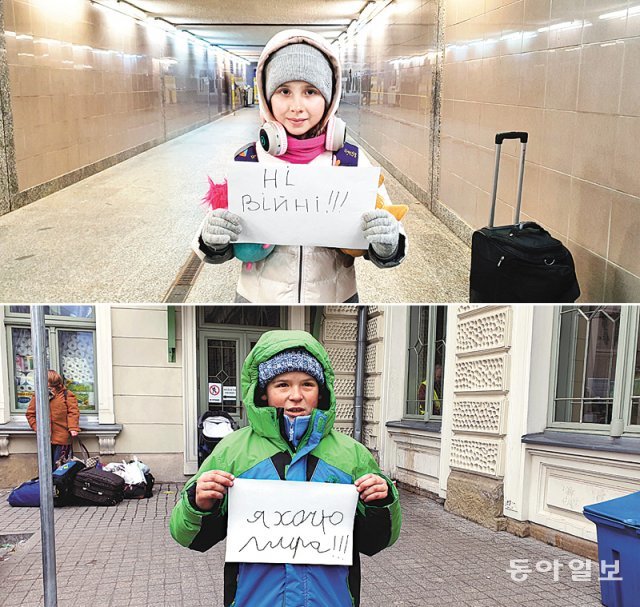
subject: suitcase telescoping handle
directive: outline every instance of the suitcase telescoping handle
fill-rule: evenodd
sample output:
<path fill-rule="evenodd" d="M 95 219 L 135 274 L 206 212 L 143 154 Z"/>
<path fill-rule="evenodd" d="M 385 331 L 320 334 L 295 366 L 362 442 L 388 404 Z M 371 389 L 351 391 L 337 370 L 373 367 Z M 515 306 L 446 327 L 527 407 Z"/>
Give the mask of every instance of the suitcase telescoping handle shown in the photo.
<path fill-rule="evenodd" d="M 494 223 L 495 211 L 497 196 L 498 181 L 501 149 L 502 144 L 505 139 L 519 139 L 521 142 L 521 149 L 517 196 L 516 204 L 513 224 L 519 223 L 522 195 L 526 148 L 528 140 L 528 132 L 504 132 L 496 134 L 495 140 L 496 150 L 494 177 L 492 200 L 489 219 L 489 227 L 493 227 Z"/>

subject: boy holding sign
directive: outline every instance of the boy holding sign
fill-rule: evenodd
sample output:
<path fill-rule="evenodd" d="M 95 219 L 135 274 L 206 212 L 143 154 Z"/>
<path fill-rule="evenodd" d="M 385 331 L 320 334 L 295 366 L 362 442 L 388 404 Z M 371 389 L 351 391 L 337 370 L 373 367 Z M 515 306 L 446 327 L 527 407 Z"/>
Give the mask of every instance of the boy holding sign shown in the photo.
<path fill-rule="evenodd" d="M 320 524 L 329 534 L 341 519 L 334 507 L 316 497 L 317 507 L 312 511 L 292 502 L 289 510 L 266 514 L 261 505 L 271 498 L 264 493 L 256 492 L 249 524 L 283 527 L 278 543 L 271 541 L 270 547 L 285 548 L 291 552 L 291 558 L 285 561 L 226 563 L 224 605 L 238 607 L 273 607 L 277 605 L 296 607 L 350 607 L 359 605 L 360 576 L 359 553 L 373 555 L 396 541 L 400 530 L 401 518 L 397 489 L 381 472 L 369 451 L 361 444 L 333 429 L 336 410 L 334 375 L 326 350 L 310 334 L 300 331 L 271 331 L 262 336 L 245 361 L 242 371 L 242 389 L 249 425 L 224 438 L 185 487 L 171 517 L 170 529 L 173 537 L 181 544 L 194 550 L 205 551 L 226 537 L 229 500 L 236 479 L 259 479 L 292 482 L 329 483 L 355 486 L 358 496 L 353 529 L 333 547 L 339 551 L 348 546 L 351 551 L 351 565 L 319 565 L 293 564 L 295 553 L 310 546 L 320 553 L 330 548 L 330 542 L 314 541 L 295 532 L 305 524 Z M 256 539 L 250 546 L 264 551 L 265 541 Z"/>
<path fill-rule="evenodd" d="M 358 301 L 354 257 L 362 254 L 380 268 L 395 267 L 405 258 L 406 236 L 399 220 L 407 209 L 405 205 L 391 205 L 384 185 L 379 188 L 376 176 L 366 189 L 372 192 L 369 209 L 364 212 L 357 205 L 350 209 L 349 203 L 363 188 L 356 185 L 366 171 L 358 167 L 370 167 L 370 162 L 357 147 L 346 142 L 346 124 L 335 116 L 340 100 L 342 83 L 341 66 L 334 51 L 321 36 L 302 30 L 285 30 L 273 37 L 266 45 L 259 60 L 256 75 L 261 115 L 263 122 L 258 141 L 242 148 L 235 156 L 235 162 L 253 162 L 270 171 L 264 178 L 276 183 L 275 171 L 282 173 L 281 181 L 286 182 L 286 167 L 292 165 L 306 165 L 319 173 L 316 180 L 334 186 L 330 173 L 354 180 L 348 197 L 344 185 L 323 192 L 303 182 L 301 192 L 282 187 L 278 190 L 266 188 L 261 195 L 254 197 L 242 189 L 258 166 L 238 165 L 229 173 L 230 185 L 212 183 L 206 199 L 212 206 L 192 246 L 199 257 L 208 263 L 221 263 L 236 257 L 244 262 L 237 287 L 236 302 L 271 303 L 354 303 Z M 358 251 L 337 248 L 353 248 L 351 244 L 336 244 L 330 227 L 352 230 L 348 243 L 359 242 Z M 268 222 L 273 222 L 271 233 L 275 233 L 275 246 L 256 244 L 255 236 Z M 310 226 L 316 229 L 315 238 L 304 235 Z M 266 208 L 273 212 L 259 215 L 255 211 Z M 243 167 L 246 174 L 244 180 L 239 172 Z M 251 204 L 240 205 L 246 198 Z M 291 212 L 283 218 L 286 208 Z M 243 213 L 247 208 L 254 213 Z"/>

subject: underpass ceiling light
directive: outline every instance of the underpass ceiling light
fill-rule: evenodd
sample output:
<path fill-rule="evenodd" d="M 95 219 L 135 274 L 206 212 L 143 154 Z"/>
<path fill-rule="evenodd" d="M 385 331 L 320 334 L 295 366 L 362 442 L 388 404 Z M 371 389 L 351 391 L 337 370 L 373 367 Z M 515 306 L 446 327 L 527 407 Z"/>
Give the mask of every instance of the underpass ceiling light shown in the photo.
<path fill-rule="evenodd" d="M 90 0 L 92 4 L 104 9 L 108 9 L 120 14 L 143 22 L 147 20 L 148 16 L 146 12 L 134 6 L 127 2 L 120 0 Z"/>
<path fill-rule="evenodd" d="M 164 18 L 150 15 L 145 12 L 126 0 L 89 0 L 90 3 L 102 9 L 106 9 L 142 22 L 148 26 L 156 27 L 173 34 L 181 34 L 193 41 L 208 47 L 221 48 L 216 45 L 198 36 L 187 30 L 183 30 L 178 28 Z M 225 49 L 221 49 L 223 53 L 247 66 L 251 65 L 251 61 L 245 58 L 231 53 Z M 355 19 L 352 23 L 355 25 Z"/>
<path fill-rule="evenodd" d="M 388 6 L 394 1 L 392 0 L 376 0 L 368 3 L 358 17 L 358 29 L 365 26 L 372 21 Z"/>
<path fill-rule="evenodd" d="M 192 41 L 204 46 L 208 47 L 213 46 L 209 42 L 202 38 L 198 36 L 189 30 L 182 29 L 177 30 L 183 35 Z"/>
<path fill-rule="evenodd" d="M 357 18 L 352 20 L 346 30 L 341 35 L 334 39 L 334 43 L 344 43 L 346 37 L 352 37 L 359 31 L 374 20 L 383 10 L 393 2 L 393 0 L 372 0 L 365 5 L 365 6 L 359 14 Z M 342 37 L 344 33 L 345 38 Z"/>
<path fill-rule="evenodd" d="M 118 9 L 132 17 L 142 21 L 146 19 L 147 15 L 145 11 L 130 3 L 123 0 L 117 0 L 116 4 Z"/>
<path fill-rule="evenodd" d="M 592 23 L 588 21 L 584 20 L 575 20 L 571 21 L 567 21 L 553 24 L 549 26 L 542 27 L 537 30 L 538 32 L 543 33 L 549 31 L 561 31 L 577 29 L 584 27 L 591 27 Z"/>
<path fill-rule="evenodd" d="M 376 9 L 376 5 L 379 4 L 373 0 L 368 2 L 364 8 L 360 13 L 358 20 L 365 22 L 369 19 Z"/>
<path fill-rule="evenodd" d="M 599 19 L 601 20 L 624 19 L 630 16 L 636 15 L 640 13 L 640 5 L 636 5 L 628 8 L 599 15 Z"/>
<path fill-rule="evenodd" d="M 149 24 L 160 28 L 168 32 L 176 32 L 177 28 L 172 24 L 164 19 L 159 17 L 150 17 L 148 20 Z"/>

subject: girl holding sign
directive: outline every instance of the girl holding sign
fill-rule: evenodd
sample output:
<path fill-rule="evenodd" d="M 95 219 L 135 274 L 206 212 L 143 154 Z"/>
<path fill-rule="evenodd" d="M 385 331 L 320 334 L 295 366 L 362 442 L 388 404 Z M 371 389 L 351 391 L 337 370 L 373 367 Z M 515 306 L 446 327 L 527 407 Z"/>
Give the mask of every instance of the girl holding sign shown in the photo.
<path fill-rule="evenodd" d="M 272 607 L 276 605 L 290 605 L 294 607 L 351 607 L 359 605 L 360 583 L 359 553 L 373 555 L 395 542 L 400 530 L 401 516 L 397 490 L 388 478 L 383 475 L 367 448 L 333 428 L 336 411 L 333 371 L 325 348 L 309 334 L 302 331 L 270 331 L 261 337 L 247 358 L 242 369 L 242 389 L 249 425 L 225 437 L 205 461 L 195 477 L 188 481 L 171 516 L 170 527 L 172 536 L 182 545 L 198 551 L 205 551 L 225 538 L 227 533 L 228 491 L 236 478 L 354 484 L 359 494 L 354 524 L 352 565 L 306 565 L 255 563 L 225 563 L 224 605 L 238 607 Z M 260 511 L 260 498 L 256 498 L 255 509 Z"/>
<path fill-rule="evenodd" d="M 395 267 L 404 259 L 407 245 L 406 236 L 399 220 L 408 208 L 403 205 L 391 205 L 384 186 L 380 184 L 377 208 L 361 215 L 361 230 L 369 246 L 366 251 L 349 251 L 325 247 L 234 244 L 241 231 L 240 217 L 227 210 L 227 184 L 217 185 L 210 181 L 211 187 L 206 199 L 212 206 L 192 246 L 200 258 L 209 263 L 221 263 L 237 257 L 244 262 L 237 289 L 236 301 L 245 303 L 296 302 L 356 303 L 358 298 L 353 255 L 362 255 L 381 268 Z M 261 115 L 263 122 L 258 142 L 243 147 L 235 156 L 235 161 L 268 163 L 272 165 L 301 164 L 317 166 L 370 166 L 370 162 L 357 147 L 346 142 L 346 124 L 335 116 L 340 101 L 342 77 L 339 59 L 321 36 L 302 30 L 285 30 L 273 37 L 266 45 L 259 60 L 256 73 Z"/>

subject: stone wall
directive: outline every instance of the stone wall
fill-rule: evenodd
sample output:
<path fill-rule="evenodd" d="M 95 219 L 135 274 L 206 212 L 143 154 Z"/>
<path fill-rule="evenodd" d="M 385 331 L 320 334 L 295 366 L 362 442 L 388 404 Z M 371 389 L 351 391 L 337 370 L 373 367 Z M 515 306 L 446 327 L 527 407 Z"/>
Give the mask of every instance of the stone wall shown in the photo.
<path fill-rule="evenodd" d="M 456 334 L 448 338 L 455 348 L 454 397 L 451 402 L 452 430 L 449 464 L 451 472 L 448 478 L 446 509 L 495 530 L 504 529 L 506 524 L 503 514 L 503 486 L 505 455 L 506 418 L 508 407 L 511 331 L 511 310 L 507 307 L 486 307 L 463 305 L 458 308 L 457 327 Z"/>
<path fill-rule="evenodd" d="M 326 306 L 321 339 L 328 353 L 335 372 L 335 381 L 334 386 L 337 403 L 336 419 L 334 427 L 338 430 L 352 437 L 353 435 L 354 400 L 355 396 L 355 377 L 357 326 L 357 307 L 346 305 Z"/>
<path fill-rule="evenodd" d="M 357 322 L 358 306 L 326 306 L 322 334 L 322 341 L 326 348 L 335 371 L 335 388 L 337 403 L 335 429 L 353 437 L 356 372 Z M 380 416 L 380 385 L 382 372 L 384 317 L 383 309 L 372 305 L 368 310 L 365 363 L 365 378 L 363 412 L 363 443 L 377 456 L 379 450 Z"/>

